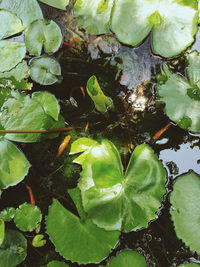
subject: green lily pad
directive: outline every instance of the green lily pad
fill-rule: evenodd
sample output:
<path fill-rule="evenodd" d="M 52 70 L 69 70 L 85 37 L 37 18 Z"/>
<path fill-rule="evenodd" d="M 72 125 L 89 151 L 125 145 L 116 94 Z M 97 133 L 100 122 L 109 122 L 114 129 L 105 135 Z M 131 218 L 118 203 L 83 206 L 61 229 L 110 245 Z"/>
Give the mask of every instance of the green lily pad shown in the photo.
<path fill-rule="evenodd" d="M 81 191 L 83 207 L 85 211 L 95 224 L 107 230 L 119 230 L 127 232 L 139 229 L 147 226 L 149 222 L 157 217 L 156 213 L 160 207 L 163 196 L 165 192 L 166 172 L 154 151 L 147 145 L 143 145 L 137 146 L 133 152 L 126 171 L 124 175 L 122 164 L 119 153 L 115 146 L 107 140 L 103 140 L 100 144 L 87 138 L 80 138 L 72 144 L 70 154 L 80 153 L 84 150 L 86 152 L 73 161 L 82 165 L 81 179 L 78 185 Z"/>
<path fill-rule="evenodd" d="M 200 265 L 196 263 L 185 263 L 178 266 L 179 267 L 197 267 Z"/>
<path fill-rule="evenodd" d="M 30 232 L 37 228 L 42 219 L 42 215 L 40 210 L 37 206 L 26 203 L 24 203 L 18 207 L 16 210 L 14 218 L 14 221 L 17 227 L 22 231 L 30 231 Z"/>
<path fill-rule="evenodd" d="M 24 28 L 20 19 L 14 14 L 8 11 L 4 10 L 0 10 L 0 26 L 1 24 L 0 32 L 0 39 L 6 38 L 16 34 L 24 30 Z"/>
<path fill-rule="evenodd" d="M 26 62 L 27 61 L 23 61 L 20 63 L 15 67 L 9 71 L 7 72 L 0 72 L 0 88 L 5 88 L 25 90 L 30 90 L 32 87 L 32 83 L 28 82 L 28 80 L 27 80 L 30 74 L 29 72 L 29 68 Z"/>
<path fill-rule="evenodd" d="M 181 176 L 175 181 L 172 192 L 170 198 L 171 207 L 170 210 L 176 233 L 178 238 L 182 239 L 185 244 L 190 247 L 191 250 L 197 251 L 198 255 L 200 252 L 200 230 L 199 232 L 200 226 L 200 206 L 197 204 L 200 203 L 200 176 L 192 172 L 190 172 Z"/>
<path fill-rule="evenodd" d="M 189 64 L 187 71 L 188 76 L 189 80 L 178 74 L 174 73 L 165 65 L 163 69 L 164 84 L 163 82 L 157 85 L 158 94 L 160 98 L 165 104 L 165 111 L 171 120 L 178 124 L 181 128 L 189 130 L 195 132 L 200 132 L 200 116 L 199 118 L 200 110 L 200 87 L 198 87 L 198 83 L 200 75 L 197 73 L 200 68 L 200 64 L 199 55 L 196 51 L 187 56 Z"/>
<path fill-rule="evenodd" d="M 69 265 L 63 262 L 59 261 L 52 261 L 48 263 L 47 266 L 48 267 L 69 267 Z"/>
<path fill-rule="evenodd" d="M 6 130 L 30 130 L 48 130 L 56 128 L 61 128 L 65 126 L 64 118 L 60 115 L 60 108 L 57 100 L 54 95 L 47 92 L 37 92 L 33 93 L 31 97 L 29 95 L 21 94 L 15 91 L 10 90 L 10 96 L 6 98 L 0 110 L 1 112 L 0 123 L 4 128 Z M 25 134 L 9 133 L 5 134 L 5 138 L 13 141 L 20 142 L 37 142 L 42 140 L 47 139 L 55 138 L 60 133 L 33 133 Z"/>
<path fill-rule="evenodd" d="M 79 27 L 84 28 L 88 33 L 93 34 L 101 34 L 105 33 L 110 32 L 110 19 L 112 8 L 114 1 L 115 0 L 105 0 L 107 1 L 101 0 L 77 0 L 74 7 L 74 14 L 76 18 Z"/>
<path fill-rule="evenodd" d="M 1 217 L 4 221 L 8 222 L 10 221 L 14 218 L 15 212 L 15 208 L 11 207 L 9 208 L 7 208 L 1 211 L 0 214 L 0 219 Z"/>
<path fill-rule="evenodd" d="M 3 219 L 0 219 L 0 246 L 1 246 L 4 240 L 5 236 L 5 223 Z"/>
<path fill-rule="evenodd" d="M 0 3 L 0 9 L 4 9 L 8 11 L 12 12 L 17 15 L 17 17 L 21 19 L 23 23 L 24 28 L 25 27 L 34 21 L 38 19 L 42 19 L 43 17 L 43 15 L 40 7 L 37 1 L 35 0 L 1 0 Z"/>
<path fill-rule="evenodd" d="M 61 69 L 60 65 L 57 60 L 51 57 L 42 56 L 42 57 L 35 58 L 31 60 L 30 67 L 30 75 L 33 80 L 38 83 L 44 85 L 50 85 L 55 83 L 58 81 L 58 77 L 56 77 L 61 75 Z"/>
<path fill-rule="evenodd" d="M 30 167 L 30 165 L 24 154 L 12 143 L 7 140 L 1 137 L 0 142 L 0 159 L 1 157 L 0 166 L 0 189 L 4 189 L 10 186 L 16 185 L 24 179 L 28 172 Z"/>
<path fill-rule="evenodd" d="M 13 68 L 20 62 L 22 61 L 25 56 L 26 52 L 26 48 L 24 43 L 7 41 L 5 40 L 1 40 L 0 43 L 0 62 L 2 62 L 2 64 L 0 66 L 0 72 L 4 72 L 9 71 Z"/>
<path fill-rule="evenodd" d="M 98 263 L 107 257 L 113 248 L 117 245 L 119 236 L 119 231 L 113 231 L 109 232 L 99 228 L 95 225 L 88 219 L 84 221 L 63 207 L 58 201 L 54 199 L 53 203 L 50 207 L 46 223 L 47 234 L 49 235 L 52 242 L 56 246 L 56 251 L 60 253 L 64 258 L 77 263 L 81 264 L 94 263 Z"/>
<path fill-rule="evenodd" d="M 41 2 L 51 6 L 62 10 L 66 10 L 66 6 L 69 4 L 69 0 L 38 0 Z"/>
<path fill-rule="evenodd" d="M 42 52 L 43 47 L 46 54 L 52 54 L 58 50 L 61 44 L 62 40 L 62 34 L 60 28 L 54 21 L 50 20 L 41 19 L 36 21 L 35 21 L 28 26 L 25 32 L 25 41 L 27 49 L 29 53 L 35 56 L 40 56 Z"/>
<path fill-rule="evenodd" d="M 6 230 L 5 237 L 3 244 L 0 247 L 0 267 L 14 267 L 23 262 L 26 257 L 27 253 L 26 252 L 27 246 L 27 242 L 23 235 L 19 232 L 12 230 Z"/>
<path fill-rule="evenodd" d="M 116 257 L 111 258 L 107 264 L 106 267 L 147 267 L 147 264 L 145 259 L 144 256 L 143 256 L 137 252 L 136 251 L 124 250 L 125 251 L 121 251 Z"/>

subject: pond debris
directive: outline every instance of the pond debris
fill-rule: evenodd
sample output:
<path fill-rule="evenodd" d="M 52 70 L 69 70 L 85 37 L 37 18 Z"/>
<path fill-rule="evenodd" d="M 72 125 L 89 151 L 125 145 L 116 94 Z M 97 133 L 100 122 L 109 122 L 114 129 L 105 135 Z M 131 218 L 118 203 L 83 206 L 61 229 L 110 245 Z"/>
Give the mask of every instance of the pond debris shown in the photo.
<path fill-rule="evenodd" d="M 69 131 L 80 127 L 72 126 L 70 127 L 58 128 L 52 129 L 32 130 L 0 130 L 0 134 L 13 133 L 20 133 L 18 134 L 22 133 L 20 134 L 27 133 L 49 133 L 58 132 Z"/>

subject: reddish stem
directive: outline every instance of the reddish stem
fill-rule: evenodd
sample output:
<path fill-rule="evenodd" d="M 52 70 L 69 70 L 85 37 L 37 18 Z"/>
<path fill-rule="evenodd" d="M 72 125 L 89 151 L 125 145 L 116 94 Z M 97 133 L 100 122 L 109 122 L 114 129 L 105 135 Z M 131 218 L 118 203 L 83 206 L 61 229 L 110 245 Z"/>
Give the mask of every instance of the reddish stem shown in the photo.
<path fill-rule="evenodd" d="M 27 184 L 26 183 L 26 187 L 28 191 L 30 200 L 30 204 L 32 205 L 36 205 L 36 203 L 34 195 L 31 187 Z"/>

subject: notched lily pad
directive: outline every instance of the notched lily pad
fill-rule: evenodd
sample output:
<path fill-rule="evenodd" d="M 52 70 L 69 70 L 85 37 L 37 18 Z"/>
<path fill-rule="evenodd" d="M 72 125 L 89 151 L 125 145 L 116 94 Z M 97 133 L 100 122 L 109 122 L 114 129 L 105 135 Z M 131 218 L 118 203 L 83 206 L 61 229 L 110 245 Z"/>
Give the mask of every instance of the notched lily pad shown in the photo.
<path fill-rule="evenodd" d="M 69 0 L 38 0 L 41 2 L 51 6 L 62 10 L 66 10 L 67 5 L 69 4 Z"/>
<path fill-rule="evenodd" d="M 52 54 L 58 50 L 61 44 L 62 40 L 62 34 L 60 28 L 54 21 L 42 19 L 43 20 L 38 20 L 29 25 L 25 32 L 25 41 L 27 49 L 29 53 L 35 56 L 40 56 L 42 52 L 43 47 L 46 54 Z"/>
<path fill-rule="evenodd" d="M 196 251 L 199 255 L 200 251 L 200 230 L 199 232 L 200 226 L 200 206 L 197 204 L 200 203 L 200 176 L 192 172 L 190 172 L 177 178 L 174 184 L 172 194 L 171 192 L 170 201 L 171 205 L 170 212 L 174 225 L 176 233 L 178 238 L 182 239 L 185 244 L 191 248 L 189 249 Z"/>
<path fill-rule="evenodd" d="M 60 65 L 57 60 L 51 57 L 42 56 L 42 57 L 35 58 L 31 60 L 30 67 L 30 75 L 33 80 L 38 83 L 44 85 L 50 85 L 56 83 L 58 80 L 58 76 L 62 75 L 61 74 L 61 69 Z"/>

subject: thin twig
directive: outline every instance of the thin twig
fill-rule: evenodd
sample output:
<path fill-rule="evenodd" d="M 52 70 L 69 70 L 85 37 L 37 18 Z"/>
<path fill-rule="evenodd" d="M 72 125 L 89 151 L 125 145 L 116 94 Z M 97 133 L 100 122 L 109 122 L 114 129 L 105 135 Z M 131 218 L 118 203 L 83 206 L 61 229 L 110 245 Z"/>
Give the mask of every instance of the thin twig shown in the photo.
<path fill-rule="evenodd" d="M 36 130 L 0 130 L 0 134 L 13 133 L 17 133 L 21 134 L 28 133 L 32 134 L 35 133 L 51 133 L 60 132 L 72 130 L 80 127 L 70 126 L 72 127 L 58 128 L 52 129 Z"/>

